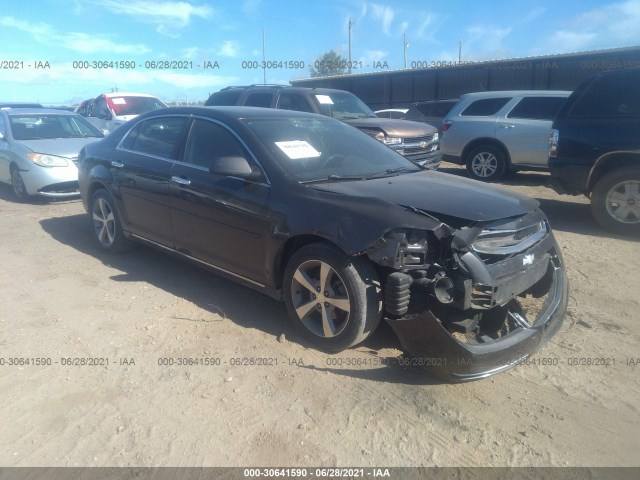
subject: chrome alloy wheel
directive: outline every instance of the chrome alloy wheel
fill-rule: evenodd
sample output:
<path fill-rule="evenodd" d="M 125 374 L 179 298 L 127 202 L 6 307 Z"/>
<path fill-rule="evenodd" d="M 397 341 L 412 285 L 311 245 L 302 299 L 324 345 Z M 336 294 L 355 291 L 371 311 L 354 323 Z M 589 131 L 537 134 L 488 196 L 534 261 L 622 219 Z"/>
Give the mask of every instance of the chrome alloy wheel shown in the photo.
<path fill-rule="evenodd" d="M 498 168 L 498 160 L 495 155 L 490 152 L 481 152 L 475 155 L 471 162 L 471 168 L 475 174 L 479 177 L 484 178 L 488 178 L 494 175 Z"/>
<path fill-rule="evenodd" d="M 348 323 L 351 309 L 349 296 L 343 280 L 337 272 L 327 263 L 317 260 L 308 260 L 298 266 L 291 282 L 291 294 L 294 308 L 299 319 L 306 328 L 316 335 L 327 338 L 337 336 L 344 330 Z"/>
<path fill-rule="evenodd" d="M 115 239 L 115 232 L 116 226 L 115 217 L 112 208 L 106 200 L 102 198 L 98 198 L 94 203 L 92 213 L 94 229 L 97 237 L 101 244 L 106 247 L 110 247 L 113 243 Z"/>
<path fill-rule="evenodd" d="M 640 181 L 636 180 L 628 180 L 615 184 L 607 193 L 605 203 L 608 214 L 617 221 L 626 224 L 636 224 L 640 223 Z"/>

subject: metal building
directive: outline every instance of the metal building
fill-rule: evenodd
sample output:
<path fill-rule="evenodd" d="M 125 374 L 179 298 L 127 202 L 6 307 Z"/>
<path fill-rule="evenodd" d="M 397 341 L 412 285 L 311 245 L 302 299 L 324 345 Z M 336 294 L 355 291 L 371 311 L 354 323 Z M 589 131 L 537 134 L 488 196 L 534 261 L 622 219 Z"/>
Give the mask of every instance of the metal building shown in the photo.
<path fill-rule="evenodd" d="M 446 62 L 412 62 L 412 69 L 295 80 L 290 83 L 296 86 L 334 88 L 350 91 L 358 96 L 373 109 L 406 107 L 413 102 L 437 99 L 452 99 L 468 92 L 524 89 L 547 90 L 573 90 L 583 81 L 592 75 L 601 71 L 620 68 L 640 67 L 640 46 L 563 54 L 479 62 L 464 62 L 458 65 Z"/>

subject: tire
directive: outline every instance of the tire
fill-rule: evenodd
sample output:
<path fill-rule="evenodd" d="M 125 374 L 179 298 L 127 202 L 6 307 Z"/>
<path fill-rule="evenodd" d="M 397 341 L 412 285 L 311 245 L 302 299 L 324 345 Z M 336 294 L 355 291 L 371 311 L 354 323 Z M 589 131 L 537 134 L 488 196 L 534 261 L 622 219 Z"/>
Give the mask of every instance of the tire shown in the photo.
<path fill-rule="evenodd" d="M 504 153 L 498 148 L 490 145 L 483 145 L 472 150 L 466 157 L 465 162 L 468 175 L 473 179 L 487 182 L 496 181 L 504 175 L 507 166 Z"/>
<path fill-rule="evenodd" d="M 19 169 L 14 166 L 11 169 L 11 179 L 12 189 L 15 196 L 18 201 L 23 202 L 27 202 L 31 196 L 27 192 L 26 188 Z"/>
<path fill-rule="evenodd" d="M 98 189 L 92 196 L 89 202 L 89 212 L 92 228 L 101 249 L 110 253 L 119 253 L 129 250 L 132 246 L 131 242 L 124 237 L 121 221 L 112 196 L 106 189 Z"/>
<path fill-rule="evenodd" d="M 640 234 L 640 167 L 624 167 L 610 172 L 602 177 L 596 184 L 591 195 L 591 208 L 593 216 L 599 225 L 610 231 L 623 234 Z"/>
<path fill-rule="evenodd" d="M 304 247 L 294 253 L 285 269 L 283 293 L 289 317 L 303 337 L 322 350 L 336 352 L 346 349 L 361 342 L 374 331 L 380 321 L 381 311 L 381 298 L 378 277 L 372 266 L 365 258 L 349 257 L 332 245 L 324 243 L 315 243 Z M 321 278 L 324 278 L 325 288 L 320 288 Z"/>

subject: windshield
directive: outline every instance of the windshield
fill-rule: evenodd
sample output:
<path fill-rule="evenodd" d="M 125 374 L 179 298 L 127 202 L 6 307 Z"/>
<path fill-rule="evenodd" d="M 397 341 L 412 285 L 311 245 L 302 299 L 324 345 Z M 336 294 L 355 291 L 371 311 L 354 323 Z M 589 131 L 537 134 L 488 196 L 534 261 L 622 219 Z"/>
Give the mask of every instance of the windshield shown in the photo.
<path fill-rule="evenodd" d="M 154 110 L 168 107 L 161 101 L 154 97 L 121 96 L 123 97 L 112 97 L 108 98 L 108 103 L 113 110 L 116 116 L 139 115 Z"/>
<path fill-rule="evenodd" d="M 24 115 L 10 115 L 9 117 L 13 138 L 17 140 L 28 140 L 62 138 L 71 138 L 104 137 L 103 133 L 82 117 L 78 115 L 46 114 L 26 114 Z"/>
<path fill-rule="evenodd" d="M 313 98 L 322 114 L 331 117 L 341 120 L 365 118 L 377 118 L 374 112 L 363 102 L 356 96 L 348 92 L 332 92 L 328 94 L 315 94 Z"/>
<path fill-rule="evenodd" d="M 364 179 L 372 176 L 421 171 L 413 163 L 375 139 L 353 127 L 333 120 L 318 118 L 264 118 L 244 120 L 245 124 L 252 130 L 263 144 L 273 155 L 288 175 L 301 182 L 348 179 Z"/>

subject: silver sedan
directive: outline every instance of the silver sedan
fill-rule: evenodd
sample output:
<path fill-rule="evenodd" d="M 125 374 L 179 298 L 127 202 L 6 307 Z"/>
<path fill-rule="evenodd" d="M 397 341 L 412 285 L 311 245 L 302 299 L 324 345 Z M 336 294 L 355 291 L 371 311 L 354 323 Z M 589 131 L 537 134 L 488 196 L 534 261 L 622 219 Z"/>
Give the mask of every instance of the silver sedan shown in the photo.
<path fill-rule="evenodd" d="M 0 110 L 0 181 L 11 185 L 16 197 L 23 202 L 33 195 L 49 197 L 66 197 L 78 195 L 78 171 L 76 165 L 79 151 L 87 144 L 104 137 L 103 133 L 79 115 L 62 110 L 17 108 Z"/>

